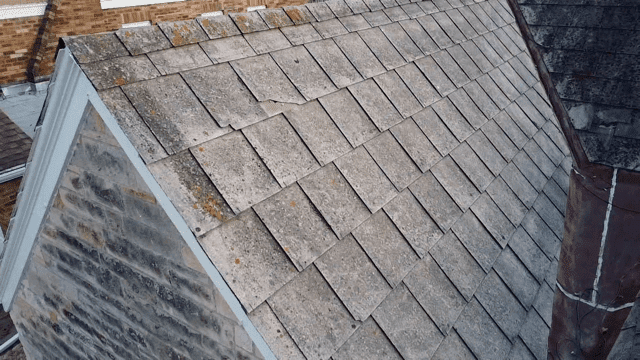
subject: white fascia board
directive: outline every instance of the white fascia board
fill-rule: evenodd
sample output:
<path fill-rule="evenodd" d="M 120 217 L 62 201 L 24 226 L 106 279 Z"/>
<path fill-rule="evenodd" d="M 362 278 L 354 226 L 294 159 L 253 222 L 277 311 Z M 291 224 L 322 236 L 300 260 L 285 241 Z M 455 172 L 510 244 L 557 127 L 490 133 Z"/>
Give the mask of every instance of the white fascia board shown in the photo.
<path fill-rule="evenodd" d="M 10 169 L 1 173 L 0 174 L 0 184 L 13 180 L 20 177 L 24 175 L 26 166 L 26 164 L 22 164 L 22 165 L 17 166 Z"/>
<path fill-rule="evenodd" d="M 100 4 L 102 9 L 110 9 L 128 7 L 141 6 L 158 4 L 169 3 L 186 1 L 184 0 L 100 0 Z"/>
<path fill-rule="evenodd" d="M 185 221 L 155 179 L 133 145 L 118 124 L 116 120 L 104 104 L 86 76 L 75 62 L 69 50 L 65 48 L 59 52 L 56 64 L 56 73 L 60 72 L 60 78 L 71 72 L 76 80 L 75 85 L 67 87 L 68 81 L 62 84 L 54 83 L 50 108 L 54 106 L 53 101 L 70 99 L 66 102 L 77 106 L 72 109 L 73 115 L 66 115 L 71 123 L 69 127 L 75 126 L 71 133 L 70 137 L 75 139 L 80 120 L 88 101 L 98 113 L 148 187 L 196 257 L 212 281 L 232 310 L 258 349 L 266 360 L 276 360 L 276 357 L 248 317 L 239 301 L 215 266 L 208 257 Z M 28 259 L 28 253 L 18 261 L 13 263 L 21 266 L 19 270 L 7 266 L 7 269 L 13 269 L 18 276 L 12 288 L 6 289 L 2 297 L 3 304 L 11 305 L 20 278 Z M 24 242 L 31 242 L 21 247 L 28 248 L 30 252 L 41 223 L 46 213 L 42 212 L 34 236 L 23 239 L 10 234 L 9 243 L 11 247 L 18 247 L 15 240 L 20 239 Z M 44 126 L 56 119 L 52 113 L 61 107 L 65 109 L 64 105 L 56 102 L 55 109 L 48 109 L 41 131 L 46 134 Z M 62 156 L 66 165 L 73 143 L 67 143 L 66 155 Z M 47 204 L 53 198 L 55 187 L 48 193 L 49 198 L 46 203 L 43 199 L 42 204 Z M 60 168 L 55 175 L 57 180 L 64 169 Z M 19 210 L 23 213 L 29 210 L 20 205 Z M 16 222 L 16 228 L 21 225 Z M 44 210 L 49 207 L 43 206 Z M 3 271 L 5 269 L 3 260 Z"/>
<path fill-rule="evenodd" d="M 33 3 L 14 5 L 10 5 L 0 6 L 0 20 L 12 19 L 17 18 L 37 16 L 44 16 L 47 4 L 46 2 L 40 2 L 38 3 Z"/>
<path fill-rule="evenodd" d="M 247 7 L 247 12 L 258 11 L 256 10 L 266 9 L 266 6 L 264 5 L 258 5 L 260 6 Z"/>
<path fill-rule="evenodd" d="M 121 25 L 122 30 L 123 29 L 134 28 L 138 27 L 151 26 L 151 21 L 141 21 L 143 22 L 126 23 Z"/>

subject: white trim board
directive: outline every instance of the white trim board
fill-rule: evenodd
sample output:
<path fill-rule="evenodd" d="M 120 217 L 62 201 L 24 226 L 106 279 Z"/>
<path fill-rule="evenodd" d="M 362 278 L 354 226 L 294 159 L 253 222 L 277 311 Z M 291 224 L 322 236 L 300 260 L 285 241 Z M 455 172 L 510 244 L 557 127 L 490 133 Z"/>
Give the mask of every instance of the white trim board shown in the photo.
<path fill-rule="evenodd" d="M 0 6 L 0 20 L 12 19 L 17 18 L 37 16 L 43 16 L 45 13 L 47 2 L 41 2 L 37 3 L 33 3 L 14 5 L 8 5 Z"/>
<path fill-rule="evenodd" d="M 267 360 L 276 360 L 276 357 L 248 317 L 239 301 L 204 251 L 184 220 L 148 169 L 136 150 L 87 78 L 76 63 L 68 49 L 64 48 L 59 52 L 53 81 L 54 87 L 41 131 L 41 144 L 37 144 L 30 171 L 35 173 L 26 177 L 25 191 L 32 191 L 34 195 L 26 198 L 18 204 L 18 212 L 14 219 L 15 231 L 11 233 L 7 252 L 11 255 L 3 261 L 0 274 L 8 274 L 0 279 L 1 299 L 5 309 L 10 309 L 18 286 L 50 202 L 57 188 L 57 184 L 71 153 L 70 149 L 75 143 L 80 122 L 88 101 L 94 107 L 125 153 L 198 260 L 262 355 Z M 49 144 L 58 145 L 53 151 L 44 152 L 49 149 Z M 55 160 L 49 167 L 45 166 L 53 155 Z"/>
<path fill-rule="evenodd" d="M 186 1 L 184 0 L 100 0 L 100 4 L 102 9 L 110 9 L 128 7 L 141 6 L 159 4 Z"/>

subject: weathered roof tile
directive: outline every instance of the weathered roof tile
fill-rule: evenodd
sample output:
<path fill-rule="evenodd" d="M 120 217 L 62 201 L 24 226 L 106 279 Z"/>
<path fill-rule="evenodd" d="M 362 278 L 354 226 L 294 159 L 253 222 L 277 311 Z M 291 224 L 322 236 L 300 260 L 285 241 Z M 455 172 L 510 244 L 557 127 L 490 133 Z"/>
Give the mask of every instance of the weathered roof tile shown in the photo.
<path fill-rule="evenodd" d="M 523 150 L 514 157 L 513 162 L 518 168 L 529 182 L 537 191 L 541 191 L 548 179 L 544 175 L 530 158 Z"/>
<path fill-rule="evenodd" d="M 395 1 L 397 0 L 380 0 L 383 5 L 385 8 L 389 8 L 393 7 L 398 6 L 398 3 Z"/>
<path fill-rule="evenodd" d="M 336 353 L 332 355 L 332 359 L 337 360 L 369 360 L 378 357 L 391 360 L 402 360 L 402 358 L 390 341 L 371 316 L 363 323 L 349 339 Z"/>
<path fill-rule="evenodd" d="M 440 10 L 438 11 L 443 11 L 448 10 L 452 8 L 451 4 L 448 1 L 444 0 L 434 0 L 433 2 L 437 7 Z"/>
<path fill-rule="evenodd" d="M 529 311 L 527 318 L 521 329 L 520 336 L 524 342 L 538 360 L 542 360 L 547 356 L 547 352 L 549 329 L 542 319 L 536 311 Z"/>
<path fill-rule="evenodd" d="M 511 290 L 525 308 L 528 310 L 532 304 L 539 287 L 538 283 L 535 279 L 513 252 L 510 248 L 506 248 L 500 255 L 496 261 L 494 268 L 505 283 Z"/>
<path fill-rule="evenodd" d="M 101 34 L 81 36 L 69 37 L 64 38 L 65 45 L 69 47 L 73 54 L 80 64 L 100 61 L 129 55 L 129 52 L 118 39 L 114 33 L 107 33 Z"/>
<path fill-rule="evenodd" d="M 402 284 L 396 288 L 376 310 L 373 314 L 374 318 L 388 337 L 404 358 L 413 359 L 426 356 L 430 357 L 435 351 L 442 340 L 443 336 L 433 322 L 421 307 L 405 286 Z"/>
<path fill-rule="evenodd" d="M 243 36 L 232 36 L 198 43 L 214 63 L 221 63 L 229 61 L 236 60 L 256 55 L 255 51 L 251 47 Z"/>
<path fill-rule="evenodd" d="M 464 72 L 447 51 L 443 50 L 431 55 L 433 58 L 444 71 L 451 80 L 455 85 L 456 87 L 460 87 L 465 84 L 469 82 L 470 80 Z"/>
<path fill-rule="evenodd" d="M 196 20 L 185 20 L 181 21 L 165 22 L 158 23 L 158 25 L 165 35 L 174 46 L 181 46 L 195 43 L 209 39 L 207 35 L 203 30 Z"/>
<path fill-rule="evenodd" d="M 339 17 L 348 16 L 354 14 L 351 10 L 344 1 L 345 0 L 329 0 L 331 1 L 326 1 L 326 3 L 336 16 Z"/>
<path fill-rule="evenodd" d="M 280 31 L 286 36 L 290 43 L 295 46 L 323 39 L 313 27 L 311 24 L 304 24 L 302 25 L 281 28 Z"/>
<path fill-rule="evenodd" d="M 392 22 L 382 10 L 376 10 L 378 11 L 367 12 L 362 14 L 362 15 L 369 24 L 373 27 L 388 24 Z"/>
<path fill-rule="evenodd" d="M 366 149 L 397 189 L 400 191 L 405 188 L 419 177 L 421 173 L 417 166 L 413 162 L 394 138 L 389 131 L 385 131 L 380 135 L 369 141 L 364 145 Z"/>
<path fill-rule="evenodd" d="M 427 57 L 416 60 L 415 63 L 423 73 L 428 79 L 441 96 L 445 96 L 454 91 L 456 88 L 455 86 L 431 56 L 427 56 Z"/>
<path fill-rule="evenodd" d="M 373 28 L 360 31 L 358 33 L 371 50 L 384 66 L 388 70 L 398 67 L 406 63 L 405 61 L 388 39 L 379 28 Z"/>
<path fill-rule="evenodd" d="M 532 206 L 537 195 L 537 191 L 533 187 L 513 163 L 509 163 L 503 170 L 500 175 L 523 203 L 524 205 L 528 207 Z"/>
<path fill-rule="evenodd" d="M 292 26 L 294 24 L 282 8 L 271 8 L 269 9 L 261 9 L 257 10 L 258 13 L 269 27 L 269 28 L 274 29 L 282 27 Z"/>
<path fill-rule="evenodd" d="M 230 18 L 232 19 L 239 30 L 244 34 L 259 31 L 269 30 L 269 26 L 265 23 L 257 12 L 249 12 L 247 13 L 233 13 L 229 14 Z"/>
<path fill-rule="evenodd" d="M 494 119 L 496 123 L 512 142 L 516 147 L 520 149 L 525 145 L 527 141 L 527 137 L 520 129 L 506 112 L 502 111 L 495 116 Z"/>
<path fill-rule="evenodd" d="M 467 211 L 462 216 L 454 225 L 451 229 L 486 273 L 490 270 L 496 258 L 500 255 L 501 249 L 484 227 L 478 219 L 471 211 Z"/>
<path fill-rule="evenodd" d="M 511 55 L 515 56 L 519 54 L 522 50 L 512 41 L 510 37 L 502 28 L 498 29 L 497 29 L 493 32 L 494 34 L 508 50 L 511 54 Z M 507 28 L 511 28 L 509 27 L 504 27 Z"/>
<path fill-rule="evenodd" d="M 416 198 L 442 230 L 446 231 L 455 223 L 462 214 L 462 212 L 453 200 L 431 173 L 426 173 L 409 187 L 411 191 Z"/>
<path fill-rule="evenodd" d="M 496 30 L 487 33 L 482 36 L 495 51 L 502 60 L 503 62 L 509 60 L 512 56 L 508 50 L 494 33 Z"/>
<path fill-rule="evenodd" d="M 358 102 L 376 125 L 380 131 L 383 131 L 402 121 L 402 117 L 373 80 L 368 80 L 349 86 L 348 88 Z"/>
<path fill-rule="evenodd" d="M 519 337 L 515 339 L 515 343 L 512 348 L 507 359 L 510 360 L 537 360 L 531 353 L 521 339 Z"/>
<path fill-rule="evenodd" d="M 315 266 L 310 266 L 286 285 L 267 301 L 286 329 L 307 359 L 312 360 L 326 359 L 332 354 L 353 334 L 360 323 L 354 320 L 337 296 L 336 296 Z"/>
<path fill-rule="evenodd" d="M 498 108 L 488 95 L 476 81 L 472 81 L 464 86 L 464 91 L 470 96 L 473 101 L 489 120 L 500 112 Z"/>
<path fill-rule="evenodd" d="M 378 130 L 348 90 L 344 89 L 322 97 L 319 101 L 349 142 L 354 148 L 369 140 L 380 133 Z"/>
<path fill-rule="evenodd" d="M 151 61 L 162 75 L 165 75 L 193 69 L 207 66 L 213 64 L 209 58 L 198 44 L 194 44 L 150 53 L 147 55 Z"/>
<path fill-rule="evenodd" d="M 312 23 L 313 26 L 320 35 L 324 38 L 329 38 L 347 34 L 348 30 L 342 24 L 338 19 L 334 18 L 329 20 L 318 22 Z"/>
<path fill-rule="evenodd" d="M 513 224 L 516 225 L 520 223 L 526 214 L 527 210 L 526 206 L 521 202 L 513 191 L 509 189 L 509 188 L 502 178 L 498 177 L 487 187 L 487 192 L 491 197 L 492 199 Z"/>
<path fill-rule="evenodd" d="M 350 151 L 351 147 L 340 131 L 333 122 L 317 101 L 312 101 L 294 110 L 284 113 L 302 139 L 322 166 L 328 163 Z"/>
<path fill-rule="evenodd" d="M 304 45 L 314 58 L 325 71 L 329 77 L 337 87 L 341 88 L 363 80 L 357 71 L 341 51 L 333 40 L 329 39 L 315 42 Z"/>
<path fill-rule="evenodd" d="M 563 239 L 564 229 L 564 217 L 548 198 L 545 194 L 540 194 L 534 203 L 533 208 L 537 211 L 540 216 L 559 239 Z"/>
<path fill-rule="evenodd" d="M 374 80 L 391 101 L 395 107 L 400 113 L 403 118 L 406 118 L 422 110 L 422 106 L 407 87 L 398 74 L 394 71 L 390 71 L 374 77 Z"/>
<path fill-rule="evenodd" d="M 408 64 L 395 69 L 395 70 L 400 76 L 404 82 L 409 88 L 423 107 L 429 106 L 439 99 L 440 97 L 433 87 L 413 62 Z M 421 109 L 415 109 L 420 111 Z"/>
<path fill-rule="evenodd" d="M 162 32 L 158 26 L 143 26 L 134 28 L 120 29 L 114 32 L 133 56 L 170 48 L 171 44 Z"/>
<path fill-rule="evenodd" d="M 487 0 L 484 2 L 478 3 L 478 4 L 485 12 L 491 19 L 496 25 L 498 28 L 507 25 L 507 23 L 496 11 L 490 4 Z"/>
<path fill-rule="evenodd" d="M 449 95 L 448 97 L 462 114 L 468 122 L 476 130 L 486 123 L 488 120 L 480 110 L 469 96 L 464 89 L 458 89 Z"/>
<path fill-rule="evenodd" d="M 427 55 L 431 54 L 439 50 L 437 45 L 425 31 L 423 27 L 421 26 L 417 20 L 413 19 L 414 20 L 408 20 L 400 21 L 399 23 L 413 41 L 424 54 Z"/>
<path fill-rule="evenodd" d="M 362 0 L 345 0 L 346 4 L 350 7 L 354 14 L 358 14 L 362 13 L 369 12 L 369 9 Z"/>
<path fill-rule="evenodd" d="M 468 55 L 465 51 L 460 45 L 456 45 L 447 49 L 447 51 L 450 55 L 458 64 L 462 69 L 469 79 L 473 80 L 481 76 L 482 72 Z"/>
<path fill-rule="evenodd" d="M 284 102 L 300 104 L 306 102 L 275 62 L 271 56 L 264 54 L 264 55 L 233 61 L 230 64 L 259 102 L 260 101 L 271 100 L 279 102 Z"/>
<path fill-rule="evenodd" d="M 543 283 L 538 292 L 534 301 L 533 306 L 547 325 L 547 327 L 551 327 L 552 317 L 553 302 L 554 296 L 554 292 L 547 284 Z"/>
<path fill-rule="evenodd" d="M 536 164 L 540 170 L 544 173 L 547 178 L 551 177 L 557 165 L 554 164 L 544 152 L 537 143 L 537 142 L 532 140 L 527 143 L 523 148 L 526 152 Z"/>
<path fill-rule="evenodd" d="M 283 359 L 300 360 L 306 360 L 306 359 L 286 330 L 277 318 L 268 304 L 265 302 L 260 305 L 249 314 L 249 318 L 276 356 Z"/>
<path fill-rule="evenodd" d="M 449 333 L 447 337 L 443 340 L 431 359 L 434 360 L 447 360 L 451 359 L 462 360 L 474 360 L 476 359 L 472 352 L 471 352 L 457 333 L 454 331 Z"/>
<path fill-rule="evenodd" d="M 384 9 L 384 5 L 379 1 L 381 0 L 363 0 L 364 3 L 368 6 L 372 13 L 373 12 L 383 9 Z"/>
<path fill-rule="evenodd" d="M 390 130 L 394 136 L 416 164 L 422 172 L 426 172 L 433 165 L 443 157 L 439 153 L 412 119 L 406 119 L 406 120 L 390 129 Z"/>
<path fill-rule="evenodd" d="M 544 280 L 550 265 L 550 261 L 540 248 L 532 239 L 522 227 L 518 227 L 511 240 L 510 241 L 509 246 L 518 256 L 527 268 L 541 284 Z"/>
<path fill-rule="evenodd" d="M 432 107 L 458 140 L 459 141 L 463 141 L 475 131 L 467 121 L 448 98 L 446 98 L 433 104 Z"/>
<path fill-rule="evenodd" d="M 382 31 L 408 63 L 416 59 L 423 57 L 424 55 L 420 49 L 416 46 L 412 40 L 403 29 L 401 25 L 397 23 L 379 26 Z"/>
<path fill-rule="evenodd" d="M 327 5 L 326 2 L 319 2 L 315 3 L 307 3 L 306 6 L 307 8 L 312 14 L 316 19 L 319 22 L 335 18 L 335 16 L 331 10 Z"/>
<path fill-rule="evenodd" d="M 80 66 L 96 89 L 101 90 L 133 83 L 158 77 L 160 74 L 146 56 L 141 55 L 134 57 L 122 57 L 96 62 L 83 64 Z"/>
<path fill-rule="evenodd" d="M 494 178 L 494 176 L 472 149 L 467 142 L 463 142 L 450 153 L 450 155 L 471 181 L 480 191 L 484 191 L 489 184 Z"/>
<path fill-rule="evenodd" d="M 525 93 L 529 89 L 529 85 L 522 79 L 509 63 L 510 62 L 506 62 L 499 66 L 500 69 L 507 78 L 511 83 L 519 92 L 521 94 Z M 526 99 L 524 96 L 520 98 Z"/>
<path fill-rule="evenodd" d="M 417 18 L 418 21 L 423 27 L 429 35 L 435 42 L 441 50 L 454 44 L 452 40 L 449 37 L 442 29 L 436 20 L 432 17 L 433 14 Z"/>
<path fill-rule="evenodd" d="M 173 154 L 189 147 L 217 137 L 230 131 L 228 128 L 220 128 L 212 119 L 185 82 L 176 74 L 122 86 L 123 90 L 145 122 L 169 154 Z"/>
<path fill-rule="evenodd" d="M 500 70 L 500 68 L 495 68 L 487 74 L 489 75 L 503 92 L 511 102 L 518 98 L 521 94 L 517 90 Z"/>
<path fill-rule="evenodd" d="M 446 156 L 450 151 L 460 144 L 432 108 L 427 108 L 412 117 L 415 122 L 420 128 L 439 152 L 442 156 Z"/>
<path fill-rule="evenodd" d="M 357 31 L 369 28 L 372 26 L 368 23 L 362 15 L 353 15 L 351 16 L 343 17 L 339 19 L 348 31 L 351 32 Z"/>
<path fill-rule="evenodd" d="M 458 9 L 460 12 L 473 28 L 477 33 L 481 35 L 487 32 L 488 30 L 481 20 L 478 17 L 468 6 L 466 6 Z"/>
<path fill-rule="evenodd" d="M 295 266 L 300 271 L 308 267 L 320 256 L 333 246 L 338 240 L 337 238 L 307 197 L 297 184 L 293 184 L 266 200 L 256 205 L 254 209 Z"/>
<path fill-rule="evenodd" d="M 245 34 L 244 37 L 257 54 L 262 54 L 284 49 L 291 47 L 291 45 L 287 39 L 279 29 L 271 29 L 273 30 L 262 31 Z"/>
<path fill-rule="evenodd" d="M 538 131 L 536 127 L 518 105 L 515 101 L 505 108 L 505 110 L 510 116 L 512 120 L 516 122 L 518 126 L 527 137 L 530 138 Z"/>
<path fill-rule="evenodd" d="M 336 37 L 334 40 L 346 56 L 365 79 L 385 72 L 385 68 L 371 51 L 361 37 L 356 33 L 352 33 L 345 35 Z"/>
<path fill-rule="evenodd" d="M 182 73 L 182 76 L 200 100 L 209 111 L 220 126 L 231 125 L 235 130 L 252 124 L 267 118 L 267 114 L 238 77 L 229 64 L 225 63 L 209 67 L 192 70 Z"/>
<path fill-rule="evenodd" d="M 507 164 L 486 136 L 481 132 L 476 132 L 466 140 L 471 147 L 493 174 L 497 176 Z"/>
<path fill-rule="evenodd" d="M 547 195 L 550 200 L 563 215 L 566 215 L 567 196 L 562 189 L 557 183 L 556 181 L 549 180 L 543 189 L 543 192 Z"/>
<path fill-rule="evenodd" d="M 466 39 L 464 35 L 450 18 L 446 12 L 440 12 L 432 14 L 432 15 L 435 20 L 453 42 L 457 44 L 465 41 Z"/>
<path fill-rule="evenodd" d="M 463 297 L 454 286 L 431 256 L 427 254 L 425 258 L 417 263 L 413 269 L 404 280 L 407 287 L 434 321 L 442 333 L 450 335 L 449 331 L 455 321 L 467 303 Z"/>
<path fill-rule="evenodd" d="M 504 332 L 507 337 L 513 341 L 518 334 L 526 318 L 526 310 L 518 301 L 508 288 L 494 271 L 491 271 L 482 283 L 475 295 L 479 302 L 491 317 Z"/>
<path fill-rule="evenodd" d="M 334 246 L 314 263 L 356 320 L 365 321 L 392 289 L 353 237 L 349 235 Z"/>
<path fill-rule="evenodd" d="M 202 17 L 195 18 L 202 27 L 210 39 L 215 39 L 227 37 L 241 34 L 230 16 L 226 15 L 224 16 Z"/>
<path fill-rule="evenodd" d="M 414 3 L 409 3 L 411 4 L 406 4 L 401 6 L 401 7 L 405 13 L 410 17 L 408 18 L 414 19 L 421 16 L 424 16 L 425 14 L 421 7 L 418 4 Z"/>
<path fill-rule="evenodd" d="M 426 14 L 430 14 L 439 11 L 439 10 L 432 1 L 420 1 L 422 2 L 418 2 L 418 4 L 425 13 Z"/>
<path fill-rule="evenodd" d="M 493 67 L 498 66 L 503 62 L 502 58 L 499 55 L 493 48 L 485 38 L 484 36 L 479 36 L 472 40 L 475 45 L 479 48 L 482 53 L 492 65 Z"/>
<path fill-rule="evenodd" d="M 328 223 L 341 240 L 344 236 L 370 216 L 370 213 L 355 192 L 332 163 L 323 167 L 305 178 L 300 180 L 299 184 Z"/>
<path fill-rule="evenodd" d="M 491 19 L 478 3 L 477 5 L 477 3 L 470 5 L 469 7 L 474 13 L 482 22 L 485 27 L 490 31 L 492 31 L 498 28 L 498 27 Z"/>
<path fill-rule="evenodd" d="M 288 186 L 303 177 L 320 168 L 313 156 L 288 122 L 282 115 L 277 115 L 271 118 L 252 125 L 243 129 L 243 132 L 253 147 L 282 187 Z"/>
<path fill-rule="evenodd" d="M 466 39 L 471 39 L 479 35 L 458 9 L 453 9 L 445 12 L 456 25 L 460 30 Z"/>
<path fill-rule="evenodd" d="M 239 215 L 236 221 L 230 221 L 202 236 L 198 240 L 209 257 L 228 282 L 231 288 L 244 306 L 251 311 L 293 278 L 299 279 L 301 276 L 295 277 L 297 271 L 287 258 L 269 232 L 251 209 Z"/>
<path fill-rule="evenodd" d="M 284 10 L 289 17 L 294 23 L 296 25 L 300 25 L 305 23 L 314 22 L 314 17 L 305 5 L 300 5 L 298 6 L 288 6 L 284 7 Z"/>
<path fill-rule="evenodd" d="M 471 209 L 489 232 L 500 245 L 504 248 L 515 230 L 515 228 L 508 219 L 486 193 L 483 193 L 480 197 L 471 207 Z"/>
<path fill-rule="evenodd" d="M 501 331 L 475 298 L 465 309 L 460 316 L 454 326 L 460 336 L 470 348 L 475 355 L 481 359 L 501 359 L 506 357 L 510 350 L 511 344 L 507 337 Z"/>
<path fill-rule="evenodd" d="M 485 124 L 482 128 L 483 133 L 500 153 L 505 160 L 509 161 L 517 154 L 518 150 L 517 148 L 506 135 L 496 123 L 495 121 L 491 120 Z M 488 166 L 491 168 L 493 166 Z"/>
<path fill-rule="evenodd" d="M 387 8 L 383 10 L 388 17 L 394 22 L 402 20 L 406 20 L 410 18 L 404 11 L 400 6 L 397 6 L 393 7 Z"/>

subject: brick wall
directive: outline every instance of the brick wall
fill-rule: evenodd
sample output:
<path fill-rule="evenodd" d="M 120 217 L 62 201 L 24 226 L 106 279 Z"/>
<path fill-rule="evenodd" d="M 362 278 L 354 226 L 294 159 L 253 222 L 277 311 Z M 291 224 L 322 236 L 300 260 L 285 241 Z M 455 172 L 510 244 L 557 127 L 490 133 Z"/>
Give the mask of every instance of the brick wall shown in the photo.
<path fill-rule="evenodd" d="M 10 220 L 13 208 L 15 204 L 16 199 L 22 177 L 11 181 L 0 184 L 0 226 L 5 234 Z"/>
<path fill-rule="evenodd" d="M 30 359 L 216 359 L 253 360 L 261 358 L 251 341 L 188 247 L 95 112 L 85 114 L 87 120 L 44 225 L 35 245 L 24 277 L 21 282 L 11 315 L 21 335 L 21 340 Z"/>
<path fill-rule="evenodd" d="M 183 2 L 105 10 L 101 9 L 99 0 L 54 0 L 52 10 L 48 18 L 50 23 L 44 25 L 42 17 L 7 20 L 0 21 L 0 47 L 3 55 L 0 59 L 0 84 L 10 84 L 26 81 L 29 61 L 32 57 L 36 59 L 33 74 L 36 79 L 50 75 L 53 71 L 55 51 L 58 44 L 58 38 L 64 36 L 96 33 L 116 30 L 124 23 L 138 22 L 149 20 L 153 22 L 192 19 L 206 12 L 226 10 L 238 12 L 246 10 L 247 6 L 265 5 L 269 7 L 279 7 L 303 4 L 306 0 L 191 0 Z M 39 51 L 33 51 L 40 26 L 47 29 Z"/>

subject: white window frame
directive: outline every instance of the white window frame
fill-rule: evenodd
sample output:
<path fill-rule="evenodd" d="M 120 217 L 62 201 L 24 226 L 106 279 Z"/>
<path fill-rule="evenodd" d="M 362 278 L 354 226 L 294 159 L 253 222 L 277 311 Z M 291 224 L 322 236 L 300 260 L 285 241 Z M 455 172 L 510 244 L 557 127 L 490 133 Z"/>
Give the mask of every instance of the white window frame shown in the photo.
<path fill-rule="evenodd" d="M 100 0 L 100 5 L 103 10 L 108 9 L 141 6 L 159 4 L 166 3 L 181 2 L 186 0 Z"/>
<path fill-rule="evenodd" d="M 0 6 L 0 20 L 12 19 L 17 18 L 37 16 L 43 16 L 45 12 L 47 4 L 46 2 L 39 2 L 37 3 L 31 3 L 15 5 L 10 5 Z"/>

